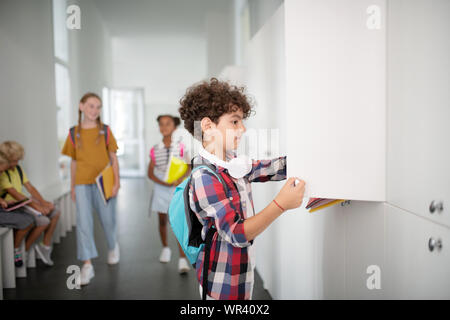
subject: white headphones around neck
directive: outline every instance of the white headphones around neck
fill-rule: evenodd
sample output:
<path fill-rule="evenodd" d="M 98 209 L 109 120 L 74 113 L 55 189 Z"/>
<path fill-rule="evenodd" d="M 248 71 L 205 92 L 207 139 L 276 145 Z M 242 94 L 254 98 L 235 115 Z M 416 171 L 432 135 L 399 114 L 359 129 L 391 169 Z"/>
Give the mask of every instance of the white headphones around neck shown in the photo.
<path fill-rule="evenodd" d="M 238 179 L 243 177 L 251 171 L 252 167 L 252 161 L 247 156 L 243 155 L 234 158 L 229 161 L 224 161 L 220 159 L 203 148 L 203 146 L 199 146 L 199 153 L 202 157 L 206 159 L 212 163 L 220 166 L 227 169 L 230 175 L 234 178 Z"/>

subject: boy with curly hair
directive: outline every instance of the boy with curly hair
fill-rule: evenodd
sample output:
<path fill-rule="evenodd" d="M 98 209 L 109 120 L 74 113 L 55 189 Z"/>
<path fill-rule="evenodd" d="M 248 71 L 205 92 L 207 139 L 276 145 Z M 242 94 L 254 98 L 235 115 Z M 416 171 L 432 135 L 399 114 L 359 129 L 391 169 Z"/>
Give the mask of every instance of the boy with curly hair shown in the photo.
<path fill-rule="evenodd" d="M 202 163 L 214 168 L 221 180 L 205 168 L 201 168 L 193 172 L 189 184 L 189 200 L 190 206 L 202 225 L 202 240 L 210 239 L 210 252 L 206 255 L 204 248 L 199 255 L 195 265 L 198 280 L 201 285 L 205 274 L 208 299 L 226 300 L 239 299 L 251 299 L 254 282 L 254 261 L 252 249 L 253 240 L 286 210 L 299 207 L 302 202 L 305 182 L 301 180 L 295 185 L 295 177 L 289 178 L 276 197 L 261 211 L 255 214 L 252 198 L 251 182 L 279 181 L 286 179 L 286 156 L 268 160 L 250 160 L 244 157 L 237 157 L 236 152 L 242 135 L 246 130 L 243 120 L 250 116 L 252 109 L 243 89 L 212 78 L 212 79 L 190 87 L 180 102 L 179 112 L 185 127 L 201 144 L 198 156 L 193 159 L 194 166 Z M 208 269 L 203 272 L 205 258 Z M 222 182 L 226 185 L 226 191 Z"/>

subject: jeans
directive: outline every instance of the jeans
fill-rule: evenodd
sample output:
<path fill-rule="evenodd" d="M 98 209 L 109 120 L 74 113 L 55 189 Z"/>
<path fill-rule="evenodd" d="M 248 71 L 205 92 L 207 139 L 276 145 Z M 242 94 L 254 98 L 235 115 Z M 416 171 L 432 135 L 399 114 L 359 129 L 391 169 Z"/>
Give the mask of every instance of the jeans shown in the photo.
<path fill-rule="evenodd" d="M 113 250 L 115 247 L 117 238 L 116 217 L 116 197 L 109 199 L 106 206 L 96 184 L 89 184 L 87 185 L 76 185 L 75 188 L 76 197 L 77 219 L 76 233 L 77 235 L 77 258 L 82 261 L 85 261 L 97 257 L 98 255 L 94 240 L 94 234 L 93 211 L 95 209 L 99 216 L 101 224 L 105 233 L 109 250 Z"/>

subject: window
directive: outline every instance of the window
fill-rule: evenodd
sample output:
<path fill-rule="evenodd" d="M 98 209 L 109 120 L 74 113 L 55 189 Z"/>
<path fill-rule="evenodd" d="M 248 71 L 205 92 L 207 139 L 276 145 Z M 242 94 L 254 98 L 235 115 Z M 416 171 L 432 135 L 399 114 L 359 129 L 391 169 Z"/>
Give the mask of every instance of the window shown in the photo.
<path fill-rule="evenodd" d="M 53 26 L 54 46 L 55 68 L 55 85 L 57 113 L 57 132 L 59 149 L 62 149 L 64 143 L 67 136 L 68 130 L 72 121 L 71 116 L 71 88 L 70 79 L 69 56 L 69 39 L 68 30 L 66 26 L 66 14 L 67 0 L 53 0 Z M 59 158 L 59 170 L 61 180 L 67 179 L 70 175 L 70 159 L 64 155 Z"/>
<path fill-rule="evenodd" d="M 68 47 L 68 34 L 66 26 L 66 14 L 67 0 L 53 0 L 53 23 L 54 45 L 54 53 L 55 57 L 61 60 L 67 64 L 69 60 Z"/>
<path fill-rule="evenodd" d="M 67 67 L 57 62 L 55 65 L 55 75 L 56 97 L 57 113 L 58 141 L 61 148 L 67 135 L 67 132 L 70 126 L 70 83 L 69 72 Z"/>

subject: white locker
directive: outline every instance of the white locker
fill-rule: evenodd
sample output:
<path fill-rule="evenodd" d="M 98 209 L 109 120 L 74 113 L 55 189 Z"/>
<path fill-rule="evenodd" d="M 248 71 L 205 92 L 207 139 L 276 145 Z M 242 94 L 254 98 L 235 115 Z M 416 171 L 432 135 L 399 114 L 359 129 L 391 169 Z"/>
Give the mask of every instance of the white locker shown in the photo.
<path fill-rule="evenodd" d="M 304 208 L 309 198 L 304 198 L 301 208 L 286 213 L 256 239 L 255 244 L 257 259 L 257 268 L 264 281 L 264 285 L 275 299 L 341 299 L 345 297 L 345 221 L 341 206 L 331 207 L 316 213 L 310 213 Z M 266 154 L 264 148 L 264 136 L 259 135 L 258 146 L 260 158 L 267 158 L 285 154 L 287 130 L 285 120 L 286 109 L 285 102 L 285 62 L 284 21 L 285 10 L 282 5 L 249 42 L 246 61 L 247 76 L 246 81 L 250 95 L 256 100 L 255 115 L 248 120 L 248 128 L 263 129 L 278 128 L 280 137 L 279 146 L 270 144 L 272 154 Z M 252 188 L 256 212 L 262 209 L 274 198 L 285 182 L 255 183 Z M 295 167 L 297 159 L 288 155 L 286 167 Z"/>
<path fill-rule="evenodd" d="M 385 268 L 385 204 L 376 202 L 351 201 L 349 205 L 344 205 L 343 210 L 345 218 L 345 290 L 347 299 L 383 299 L 385 296 L 386 279 L 384 274 Z M 380 276 L 377 281 L 375 277 Z"/>
<path fill-rule="evenodd" d="M 394 206 L 386 204 L 386 228 L 385 251 L 386 267 L 381 271 L 385 279 L 384 284 L 387 299 L 450 299 L 450 229 L 427 220 L 419 216 L 414 215 Z M 439 249 L 439 241 L 441 246 Z"/>
<path fill-rule="evenodd" d="M 285 0 L 286 73 L 287 106 L 286 121 L 288 129 L 287 147 L 290 164 L 288 168 L 289 174 L 302 177 L 307 183 L 306 196 L 327 198 L 378 201 L 385 201 L 386 115 L 385 86 L 385 0 L 347 0 L 343 1 L 325 0 Z"/>
<path fill-rule="evenodd" d="M 389 2 L 388 13 L 388 107 L 387 202 L 440 223 L 450 226 L 450 78 L 450 0 L 394 0 Z M 433 202 L 442 204 L 443 210 L 430 213 L 430 206 Z"/>

